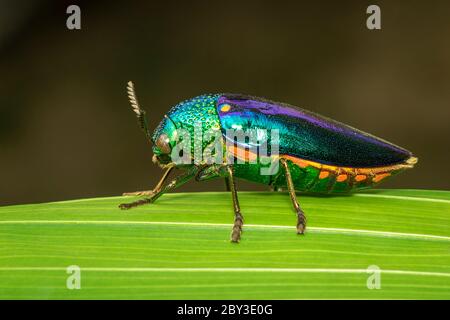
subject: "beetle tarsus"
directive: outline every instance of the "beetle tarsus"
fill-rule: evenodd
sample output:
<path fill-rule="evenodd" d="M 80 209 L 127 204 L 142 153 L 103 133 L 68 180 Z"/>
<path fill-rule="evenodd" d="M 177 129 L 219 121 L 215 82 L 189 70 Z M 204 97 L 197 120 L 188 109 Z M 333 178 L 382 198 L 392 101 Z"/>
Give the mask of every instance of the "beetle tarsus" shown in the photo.
<path fill-rule="evenodd" d="M 226 169 L 227 169 L 227 184 L 231 192 L 232 196 L 235 219 L 231 235 L 231 242 L 238 243 L 240 239 L 242 231 L 243 221 L 243 217 L 240 211 L 240 207 L 237 195 L 236 186 L 234 181 L 234 177 L 233 170 L 229 165 Z"/>
<path fill-rule="evenodd" d="M 306 227 L 306 217 L 302 211 L 298 211 L 300 212 L 297 212 L 297 234 L 304 234 Z"/>
<path fill-rule="evenodd" d="M 240 213 L 236 213 L 234 224 L 231 235 L 231 242 L 237 243 L 240 241 L 241 233 L 242 233 L 243 219 L 242 215 Z"/>
<path fill-rule="evenodd" d="M 152 202 L 152 198 L 145 198 L 129 203 L 124 203 L 119 205 L 119 208 L 123 210 L 127 210 L 141 205 L 147 204 Z"/>

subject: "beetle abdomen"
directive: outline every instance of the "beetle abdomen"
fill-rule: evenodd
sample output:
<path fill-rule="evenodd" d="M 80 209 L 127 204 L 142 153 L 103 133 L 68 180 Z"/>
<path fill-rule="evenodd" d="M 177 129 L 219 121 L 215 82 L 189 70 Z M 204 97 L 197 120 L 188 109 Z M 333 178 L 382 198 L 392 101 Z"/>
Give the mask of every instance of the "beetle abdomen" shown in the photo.
<path fill-rule="evenodd" d="M 405 170 L 412 168 L 417 161 L 417 158 L 411 157 L 403 163 L 386 166 L 374 167 L 353 167 L 333 166 L 324 164 L 287 155 L 271 156 L 273 160 L 278 160 L 282 159 L 287 160 L 294 185 L 296 191 L 303 191 L 323 193 L 339 193 L 356 191 L 372 187 Z M 260 175 L 261 165 L 257 163 L 251 164 L 252 159 L 259 159 L 257 154 L 239 147 L 235 147 L 227 149 L 227 153 L 243 162 L 234 165 L 236 176 L 251 181 L 271 185 L 275 187 L 287 187 L 286 177 L 284 172 L 279 165 L 278 170 L 272 175 Z"/>
<path fill-rule="evenodd" d="M 344 124 L 308 111 L 285 104 L 250 96 L 231 94 L 225 94 L 220 96 L 217 102 L 217 110 L 223 131 L 238 126 L 245 130 L 250 128 L 277 129 L 280 137 L 279 150 L 280 154 L 284 154 L 298 158 L 332 166 L 359 168 L 373 168 L 403 163 L 413 156 L 411 152 L 384 140 Z"/>
<path fill-rule="evenodd" d="M 401 172 L 406 169 L 412 168 L 417 161 L 417 158 L 411 157 L 405 163 L 381 167 L 365 168 L 341 167 L 325 165 L 319 163 L 281 154 L 281 157 L 287 160 L 289 165 L 295 187 L 299 191 L 304 191 L 324 193 L 338 193 L 355 191 L 372 187 L 393 176 Z M 281 187 L 286 186 L 285 176 L 282 172 L 272 183 L 272 185 Z"/>

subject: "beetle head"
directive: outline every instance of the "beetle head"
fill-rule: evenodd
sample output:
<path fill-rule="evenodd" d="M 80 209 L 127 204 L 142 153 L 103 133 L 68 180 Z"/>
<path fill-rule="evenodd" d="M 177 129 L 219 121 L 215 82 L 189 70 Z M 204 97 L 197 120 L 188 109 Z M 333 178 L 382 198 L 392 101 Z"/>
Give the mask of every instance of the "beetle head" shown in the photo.
<path fill-rule="evenodd" d="M 195 154 L 193 148 L 197 146 L 191 144 L 191 138 L 195 137 L 197 124 L 200 123 L 202 128 L 202 135 L 204 129 L 220 129 L 220 124 L 216 109 L 216 103 L 220 94 L 206 94 L 181 102 L 172 108 L 160 123 L 151 136 L 149 132 L 147 120 L 145 116 L 145 111 L 140 107 L 133 84 L 130 80 L 127 86 L 127 91 L 131 106 L 137 116 L 140 125 L 148 139 L 153 143 L 153 162 L 163 167 L 190 164 Z M 208 141 L 203 141 L 201 148 L 207 147 Z"/>
<path fill-rule="evenodd" d="M 172 120 L 166 115 L 155 130 L 152 137 L 153 147 L 153 162 L 161 166 L 164 166 L 172 162 L 171 157 L 171 153 L 177 141 L 177 134 L 176 127 Z"/>

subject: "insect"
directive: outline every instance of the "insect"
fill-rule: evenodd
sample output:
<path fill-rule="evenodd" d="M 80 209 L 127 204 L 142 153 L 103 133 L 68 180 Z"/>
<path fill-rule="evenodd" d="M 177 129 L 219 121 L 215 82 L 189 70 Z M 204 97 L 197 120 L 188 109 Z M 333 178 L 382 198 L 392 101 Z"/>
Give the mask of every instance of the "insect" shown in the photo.
<path fill-rule="evenodd" d="M 297 107 L 260 98 L 238 94 L 206 94 L 177 104 L 166 114 L 151 136 L 144 111 L 139 105 L 133 83 L 129 82 L 127 87 L 128 95 L 132 107 L 146 136 L 153 144 L 153 161 L 165 170 L 161 179 L 152 190 L 124 193 L 124 195 L 144 196 L 136 201 L 119 205 L 122 210 L 153 202 L 165 193 L 175 189 L 193 179 L 199 181 L 215 178 L 224 178 L 226 185 L 232 196 L 234 212 L 234 223 L 231 234 L 231 242 L 240 242 L 243 220 L 236 189 L 236 178 L 244 179 L 269 186 L 274 190 L 287 189 L 297 217 L 297 234 L 304 234 L 306 226 L 306 217 L 298 202 L 296 191 L 302 191 L 314 193 L 346 193 L 372 187 L 406 169 L 412 168 L 418 160 L 412 153 L 396 145 L 344 124 Z M 196 128 L 202 132 L 214 130 L 219 133 L 213 140 L 214 133 L 196 145 L 190 141 L 184 145 L 192 148 L 182 152 L 178 149 L 181 139 L 180 130 L 194 136 Z M 234 129 L 243 132 L 253 130 L 257 134 L 240 140 L 229 136 Z M 215 145 L 215 162 L 202 159 L 195 161 L 195 156 L 212 150 Z M 172 180 L 167 179 L 176 168 L 182 172 Z M 270 141 L 270 153 L 257 153 L 262 149 L 266 149 Z M 173 160 L 180 157 L 187 161 L 181 163 Z M 270 168 L 262 175 L 263 168 Z"/>

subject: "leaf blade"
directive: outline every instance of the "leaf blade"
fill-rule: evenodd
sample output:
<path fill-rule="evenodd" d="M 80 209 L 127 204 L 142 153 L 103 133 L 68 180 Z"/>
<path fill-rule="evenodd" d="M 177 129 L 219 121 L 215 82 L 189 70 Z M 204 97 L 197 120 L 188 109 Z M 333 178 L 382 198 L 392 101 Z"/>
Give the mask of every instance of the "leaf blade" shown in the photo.
<path fill-rule="evenodd" d="M 245 220 L 243 239 L 238 246 L 228 242 L 232 219 L 231 199 L 227 193 L 170 194 L 164 196 L 155 204 L 124 212 L 116 209 L 123 197 L 4 207 L 0 207 L 0 242 L 5 250 L 0 251 L 0 298 L 65 298 L 240 299 L 353 298 L 401 298 L 450 299 L 450 251 L 450 203 L 408 199 L 412 197 L 450 201 L 450 192 L 395 190 L 377 190 L 365 196 L 333 197 L 298 196 L 308 217 L 310 231 L 304 236 L 295 235 L 295 219 L 287 194 L 247 192 L 240 193 L 241 205 Z M 83 273 L 82 290 L 68 290 L 65 286 L 67 275 L 64 268 L 74 264 L 80 266 Z M 370 290 L 365 286 L 368 275 L 364 271 L 372 264 L 378 265 L 382 270 L 382 290 Z M 401 236 L 406 233 L 420 236 Z M 188 268 L 179 271 L 169 268 Z M 139 267 L 147 270 L 138 273 Z M 423 221 L 426 214 L 428 221 Z"/>

